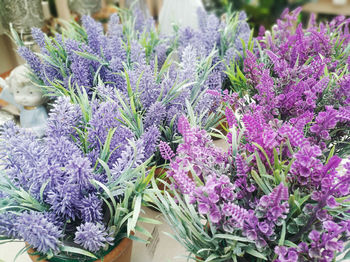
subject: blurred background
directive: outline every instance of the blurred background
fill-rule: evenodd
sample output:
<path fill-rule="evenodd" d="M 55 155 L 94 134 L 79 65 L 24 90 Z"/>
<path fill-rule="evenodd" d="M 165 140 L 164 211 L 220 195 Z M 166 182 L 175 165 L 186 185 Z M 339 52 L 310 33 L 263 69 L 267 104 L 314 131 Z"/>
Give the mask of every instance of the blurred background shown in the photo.
<path fill-rule="evenodd" d="M 47 33 L 59 31 L 62 21 L 67 20 L 72 18 L 78 21 L 80 16 L 86 14 L 92 15 L 95 19 L 104 23 L 108 21 L 109 16 L 113 13 L 118 12 L 118 7 L 129 7 L 133 4 L 141 8 L 147 16 L 153 16 L 157 22 L 164 2 L 176 1 L 178 0 L 137 0 L 135 1 L 127 0 L 20 0 L 0 0 L 0 75 L 3 77 L 7 75 L 10 70 L 23 62 L 16 54 L 15 47 L 9 36 L 9 24 L 12 23 L 14 30 L 21 34 L 22 39 L 29 45 L 31 45 L 30 27 L 40 27 Z M 310 13 L 315 13 L 318 19 L 328 19 L 333 16 L 338 15 L 350 16 L 350 0 L 196 0 L 201 1 L 206 10 L 220 16 L 228 10 L 243 10 L 247 13 L 250 25 L 254 28 L 256 35 L 261 24 L 266 28 L 270 28 L 285 8 L 288 7 L 292 9 L 298 6 L 303 6 L 302 19 L 307 19 Z"/>

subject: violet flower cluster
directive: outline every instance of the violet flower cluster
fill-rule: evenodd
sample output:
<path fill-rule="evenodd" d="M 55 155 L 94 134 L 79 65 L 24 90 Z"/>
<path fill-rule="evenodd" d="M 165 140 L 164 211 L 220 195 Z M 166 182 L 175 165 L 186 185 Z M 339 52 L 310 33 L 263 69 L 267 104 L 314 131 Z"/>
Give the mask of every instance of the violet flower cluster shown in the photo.
<path fill-rule="evenodd" d="M 177 46 L 176 51 L 182 53 L 185 48 L 190 45 L 197 50 L 198 55 L 205 57 L 209 55 L 213 50 L 217 51 L 211 64 L 215 67 L 210 74 L 206 82 L 213 89 L 219 90 L 226 89 L 227 75 L 225 74 L 226 66 L 239 61 L 243 58 L 245 49 L 247 49 L 251 41 L 251 30 L 247 22 L 247 16 L 243 11 L 235 14 L 230 13 L 226 13 L 225 18 L 220 19 L 213 14 L 208 14 L 203 10 L 199 8 L 197 11 L 199 28 L 195 30 L 189 27 L 183 28 L 179 28 L 177 34 Z"/>
<path fill-rule="evenodd" d="M 297 19 L 301 9 L 297 9 L 292 12 L 286 9 L 271 31 L 261 30 L 260 40 L 261 52 L 253 53 L 248 50 L 244 63 L 245 82 L 252 97 L 257 105 L 264 107 L 266 118 L 270 120 L 276 118 L 288 122 L 301 131 L 300 125 L 308 124 L 307 135 L 310 142 L 323 148 L 330 147 L 337 143 L 336 151 L 345 155 L 348 150 L 345 142 L 348 138 L 350 107 L 349 101 L 350 93 L 349 70 L 348 70 L 350 59 L 348 45 L 350 44 L 349 27 L 350 20 L 342 16 L 338 17 L 327 23 L 316 23 L 314 17 L 311 16 L 308 27 L 304 29 L 301 23 L 297 24 Z"/>
<path fill-rule="evenodd" d="M 335 253 L 343 251 L 345 241 L 349 240 L 348 201 L 350 190 L 350 165 L 345 165 L 346 173 L 340 173 L 337 169 L 342 160 L 336 155 L 325 157 L 324 152 L 319 146 L 313 144 L 296 128 L 288 122 L 274 121 L 266 121 L 264 107 L 256 107 L 252 113 L 243 115 L 244 129 L 234 118 L 232 110 L 227 108 L 226 112 L 230 126 L 230 148 L 226 154 L 215 146 L 206 132 L 190 125 L 185 117 L 180 118 L 178 125 L 184 141 L 177 147 L 176 155 L 164 142 L 160 146 L 163 157 L 170 160 L 170 169 L 167 173 L 172 181 L 171 188 L 176 191 L 179 205 L 189 199 L 189 209 L 194 208 L 204 222 L 204 230 L 207 226 L 214 239 L 216 233 L 220 239 L 226 239 L 220 251 L 202 252 L 206 245 L 196 246 L 199 242 L 187 247 L 198 256 L 204 259 L 216 256 L 226 257 L 241 256 L 250 259 L 263 257 L 269 261 L 281 262 L 316 261 L 333 261 Z M 231 249 L 229 242 L 231 238 L 243 242 L 239 249 Z M 179 216 L 171 219 L 180 225 L 183 219 Z M 207 250 L 210 250 L 211 243 L 207 242 Z"/>
<path fill-rule="evenodd" d="M 76 243 L 81 248 L 98 255 L 109 246 L 113 246 L 116 239 L 126 233 L 126 224 L 114 225 L 116 218 L 112 224 L 107 224 L 106 209 L 104 201 L 108 201 L 111 195 L 106 194 L 96 183 L 100 183 L 112 193 L 116 203 L 122 204 L 124 200 L 124 191 L 141 179 L 142 173 L 139 168 L 154 152 L 158 142 L 159 134 L 153 130 L 140 138 L 136 138 L 134 134 L 118 121 L 119 116 L 118 105 L 112 101 L 100 101 L 96 99 L 84 105 L 71 103 L 68 97 L 59 97 L 49 116 L 46 135 L 41 139 L 29 131 L 18 127 L 11 121 L 2 127 L 0 135 L 0 153 L 2 169 L 2 176 L 0 180 L 0 206 L 4 207 L 0 213 L 0 233 L 2 237 L 24 240 L 43 255 L 53 256 L 61 253 L 64 240 L 66 246 L 69 241 Z M 126 211 L 132 204 L 128 202 L 123 204 Z M 126 201 L 133 201 L 133 195 L 129 194 Z"/>
<path fill-rule="evenodd" d="M 107 105 L 96 112 L 96 119 L 91 119 L 93 124 L 106 121 L 103 125 L 117 126 L 117 119 L 105 118 L 98 116 L 112 110 L 116 113 L 121 107 L 124 113 L 122 118 L 137 138 L 148 137 L 152 131 L 154 138 L 160 132 L 162 140 L 173 144 L 176 139 L 178 117 L 182 115 L 190 115 L 193 111 L 200 126 L 207 130 L 217 126 L 221 117 L 219 101 L 207 92 L 221 91 L 226 81 L 224 64 L 243 56 L 243 46 L 248 45 L 250 31 L 244 12 L 236 15 L 228 14 L 226 21 L 221 21 L 213 15 L 209 15 L 202 11 L 200 17 L 201 31 L 195 32 L 188 28 L 179 30 L 178 36 L 158 36 L 153 21 L 144 19 L 141 12 L 135 9 L 134 14 L 121 12 L 121 20 L 117 14 L 113 14 L 110 19 L 107 32 L 104 32 L 102 25 L 86 15 L 81 18 L 82 27 L 74 23 L 53 38 L 48 37 L 38 29 L 32 29 L 33 37 L 41 50 L 41 54 L 34 53 L 24 46 L 20 46 L 18 52 L 27 62 L 33 73 L 33 79 L 46 90 L 51 97 L 66 95 L 71 97 L 85 91 L 91 99 L 95 91 L 101 99 L 114 101 L 116 106 Z M 93 155 L 98 155 L 101 145 L 96 141 L 89 141 L 94 150 L 90 153 L 93 163 L 96 159 Z M 89 131 L 89 136 L 99 135 L 102 139 L 106 139 L 107 131 L 102 129 Z M 154 148 L 150 147 L 145 156 L 150 156 Z M 174 63 L 174 51 L 178 56 L 178 63 Z M 111 158 L 113 162 L 118 156 L 116 151 Z M 174 47 L 174 37 L 179 39 Z M 114 140 L 111 146 L 117 145 Z"/>

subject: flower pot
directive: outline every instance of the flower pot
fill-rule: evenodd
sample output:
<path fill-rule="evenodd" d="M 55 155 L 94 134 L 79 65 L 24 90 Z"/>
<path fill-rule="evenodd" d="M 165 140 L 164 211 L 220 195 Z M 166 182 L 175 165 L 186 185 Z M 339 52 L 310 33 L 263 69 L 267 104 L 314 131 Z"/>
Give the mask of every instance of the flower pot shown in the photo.
<path fill-rule="evenodd" d="M 93 262 L 129 262 L 131 261 L 132 245 L 132 240 L 128 238 L 124 238 L 120 243 L 111 250 L 108 254 L 103 257 L 103 260 L 99 259 Z M 34 249 L 30 248 L 27 252 L 33 262 L 48 262 L 48 260 L 37 260 L 39 259 L 39 255 L 30 255 L 36 252 Z"/>
<path fill-rule="evenodd" d="M 224 116 L 219 120 L 223 120 L 220 125 L 219 123 L 215 128 L 216 129 L 222 133 L 223 135 L 227 135 L 227 131 L 223 128 L 225 127 L 226 129 L 228 128 L 228 124 L 225 116 Z M 221 139 L 215 136 L 211 136 L 212 140 L 216 140 Z"/>
<path fill-rule="evenodd" d="M 168 183 L 170 183 L 170 181 L 168 177 L 166 176 L 162 178 L 162 176 L 169 170 L 166 168 L 157 167 L 155 171 L 154 176 L 156 180 L 157 183 L 157 187 L 161 190 L 164 190 L 165 189 L 165 185 L 162 183 L 158 181 L 157 180 L 159 178 L 163 180 Z"/>

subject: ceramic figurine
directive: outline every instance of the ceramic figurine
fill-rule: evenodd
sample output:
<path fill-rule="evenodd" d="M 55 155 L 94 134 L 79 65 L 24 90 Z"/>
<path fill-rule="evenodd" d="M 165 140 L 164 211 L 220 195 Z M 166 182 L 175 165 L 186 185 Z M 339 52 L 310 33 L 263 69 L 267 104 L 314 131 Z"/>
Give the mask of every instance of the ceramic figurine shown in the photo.
<path fill-rule="evenodd" d="M 19 110 L 14 106 L 10 104 L 3 100 L 0 100 L 0 126 L 7 122 L 8 121 L 15 121 L 15 115 L 19 115 Z M 5 80 L 0 77 L 0 85 L 1 89 L 4 89 L 7 85 Z"/>
<path fill-rule="evenodd" d="M 19 109 L 20 115 L 20 123 L 21 127 L 26 128 L 36 133 L 40 137 L 44 135 L 46 127 L 47 118 L 48 116 L 45 108 L 43 105 L 45 101 L 41 90 L 30 81 L 27 76 L 29 72 L 25 65 L 21 65 L 14 69 L 6 80 L 7 85 L 3 90 L 0 95 L 0 99 L 4 100 L 11 104 L 15 105 Z"/>
<path fill-rule="evenodd" d="M 197 12 L 198 8 L 205 9 L 201 1 L 202 0 L 164 0 L 160 13 L 159 17 L 159 21 L 160 33 L 168 35 L 173 33 L 173 22 L 183 27 L 190 27 L 194 29 L 198 29 L 198 17 Z"/>

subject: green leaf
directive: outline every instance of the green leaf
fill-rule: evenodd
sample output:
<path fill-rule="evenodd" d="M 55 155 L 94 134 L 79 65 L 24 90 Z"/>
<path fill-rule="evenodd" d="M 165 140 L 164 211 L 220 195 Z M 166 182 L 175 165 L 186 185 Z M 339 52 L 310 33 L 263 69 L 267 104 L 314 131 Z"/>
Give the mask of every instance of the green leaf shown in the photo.
<path fill-rule="evenodd" d="M 251 173 L 253 178 L 263 192 L 267 195 L 271 192 L 269 190 L 263 181 L 260 177 L 255 170 L 252 170 Z"/>
<path fill-rule="evenodd" d="M 135 230 L 141 233 L 149 238 L 152 238 L 152 234 L 144 228 L 139 226 L 137 226 L 136 225 Z"/>
<path fill-rule="evenodd" d="M 68 246 L 61 246 L 60 249 L 62 252 L 66 252 L 78 254 L 88 256 L 86 257 L 90 257 L 96 259 L 98 258 L 93 254 L 85 250 L 79 248 Z"/>
<path fill-rule="evenodd" d="M 94 55 L 87 53 L 78 51 L 74 51 L 74 53 L 76 53 L 78 55 L 83 57 L 84 58 L 91 60 L 100 62 L 100 58 Z"/>
<path fill-rule="evenodd" d="M 43 197 L 44 191 L 46 187 L 50 181 L 51 180 L 47 180 L 44 184 L 43 183 L 40 189 L 40 197 L 41 201 L 43 201 Z"/>
<path fill-rule="evenodd" d="M 350 257 L 350 251 L 348 251 L 341 260 L 337 260 L 341 262 L 342 261 L 346 262 L 349 261 Z"/>
<path fill-rule="evenodd" d="M 154 168 L 153 166 L 151 170 L 148 174 L 147 177 L 145 177 L 143 182 L 144 186 L 147 186 L 150 182 L 153 177 L 154 177 L 155 171 L 157 167 L 155 165 Z"/>
<path fill-rule="evenodd" d="M 260 174 L 265 174 L 267 173 L 264 164 L 263 164 L 259 155 L 257 152 L 258 151 L 255 151 L 255 155 L 257 164 L 258 170 Z"/>
<path fill-rule="evenodd" d="M 230 240 L 244 242 L 255 243 L 255 242 L 244 237 L 237 236 L 233 235 L 225 234 L 216 234 L 212 237 L 217 238 L 224 239 L 228 239 Z"/>
<path fill-rule="evenodd" d="M 105 162 L 99 158 L 98 157 L 98 162 L 99 162 L 106 172 L 107 178 L 108 176 L 108 181 L 111 181 L 111 172 L 109 166 L 105 163 L 107 162 Z"/>
<path fill-rule="evenodd" d="M 308 221 L 307 217 L 305 215 L 301 215 L 296 218 L 294 220 L 297 225 L 301 227 L 302 226 L 306 225 L 306 224 Z"/>
<path fill-rule="evenodd" d="M 299 231 L 298 227 L 295 222 L 292 222 L 288 224 L 287 229 L 288 233 L 293 234 L 299 233 L 297 232 Z"/>
<path fill-rule="evenodd" d="M 285 246 L 296 248 L 299 246 L 294 243 L 288 240 L 285 240 L 284 243 Z"/>
<path fill-rule="evenodd" d="M 21 249 L 16 255 L 14 259 L 14 262 L 18 259 L 19 256 L 27 252 L 31 247 L 30 245 L 28 246 L 26 246 Z"/>
<path fill-rule="evenodd" d="M 142 222 L 150 224 L 161 224 L 163 223 L 157 220 L 145 217 L 140 217 L 139 220 L 139 222 Z"/>
<path fill-rule="evenodd" d="M 273 148 L 274 162 L 274 169 L 278 169 L 280 167 L 278 153 L 276 149 L 277 148 Z"/>
<path fill-rule="evenodd" d="M 129 237 L 128 238 L 134 241 L 141 242 L 146 244 L 150 242 L 149 241 L 142 239 L 133 235 L 129 235 Z"/>
<path fill-rule="evenodd" d="M 335 145 L 334 145 L 331 150 L 327 158 L 326 165 L 333 156 L 335 151 Z"/>
<path fill-rule="evenodd" d="M 109 189 L 105 185 L 100 182 L 96 180 L 92 179 L 92 183 L 97 185 L 101 187 L 108 196 L 111 201 L 113 205 L 115 211 L 117 209 L 117 205 L 115 200 L 112 194 Z M 110 215 L 113 216 L 113 214 Z"/>
<path fill-rule="evenodd" d="M 247 249 L 246 248 L 246 252 L 251 255 L 255 257 L 260 258 L 264 260 L 267 260 L 267 258 L 259 252 L 254 249 L 250 247 Z"/>
<path fill-rule="evenodd" d="M 282 228 L 281 235 L 280 239 L 278 243 L 279 246 L 283 246 L 284 244 L 286 233 L 286 223 L 284 220 L 283 223 Z"/>
<path fill-rule="evenodd" d="M 205 261 L 205 262 L 214 261 L 214 259 L 220 258 L 219 257 L 219 256 L 215 254 L 211 254 Z"/>
<path fill-rule="evenodd" d="M 128 228 L 128 235 L 130 234 L 131 230 L 133 230 L 135 227 L 138 220 L 141 209 L 142 197 L 141 195 L 140 195 L 136 197 L 133 207 L 133 215 Z"/>
<path fill-rule="evenodd" d="M 267 155 L 266 151 L 258 144 L 254 142 L 253 141 L 253 145 L 255 145 L 258 149 L 259 147 L 259 149 L 263 154 L 268 163 L 270 168 L 271 168 L 272 171 L 273 169 L 271 165 L 269 157 Z M 263 173 L 266 173 L 265 166 L 264 168 L 265 172 Z M 259 159 L 260 161 L 261 163 L 261 159 Z M 259 171 L 261 174 L 260 170 L 259 168 Z"/>

